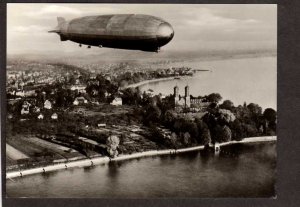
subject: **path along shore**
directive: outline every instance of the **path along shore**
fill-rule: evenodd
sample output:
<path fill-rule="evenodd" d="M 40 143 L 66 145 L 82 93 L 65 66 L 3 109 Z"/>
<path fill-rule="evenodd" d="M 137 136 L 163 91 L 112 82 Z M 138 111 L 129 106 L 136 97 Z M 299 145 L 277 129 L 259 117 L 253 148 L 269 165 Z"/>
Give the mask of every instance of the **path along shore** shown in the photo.
<path fill-rule="evenodd" d="M 195 151 L 204 149 L 204 145 L 200 145 L 200 146 L 178 149 L 154 150 L 144 152 L 129 154 L 131 155 L 119 155 L 117 158 L 101 157 L 76 161 L 73 161 L 64 163 L 49 165 L 48 166 L 16 171 L 6 173 L 6 179 L 9 179 L 17 177 L 21 177 L 27 175 L 42 173 L 59 170 L 77 167 L 84 167 L 96 165 L 103 164 L 111 162 L 131 159 L 150 156 L 154 156 L 170 154 L 174 154 L 192 151 Z M 232 141 L 221 143 L 220 142 L 219 146 L 223 146 L 228 145 L 240 143 L 252 143 L 263 142 L 276 141 L 278 136 L 265 136 L 263 137 L 257 137 L 245 138 L 240 141 Z"/>

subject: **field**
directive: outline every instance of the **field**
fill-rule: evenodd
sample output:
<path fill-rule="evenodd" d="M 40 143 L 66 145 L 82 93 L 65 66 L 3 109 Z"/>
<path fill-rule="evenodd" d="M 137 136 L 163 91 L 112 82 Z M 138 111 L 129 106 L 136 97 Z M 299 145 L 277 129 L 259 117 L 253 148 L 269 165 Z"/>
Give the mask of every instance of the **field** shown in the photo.
<path fill-rule="evenodd" d="M 107 104 L 100 104 L 98 105 L 89 105 L 89 107 L 81 106 L 77 106 L 73 108 L 74 109 L 69 112 L 72 114 L 83 114 L 83 115 L 88 117 L 91 116 L 108 116 L 124 114 L 129 112 L 133 110 L 132 107 L 128 106 L 115 106 Z"/>
<path fill-rule="evenodd" d="M 29 157 L 20 151 L 8 144 L 6 144 L 6 154 L 9 160 L 16 160 L 29 158 Z"/>
<path fill-rule="evenodd" d="M 15 136 L 7 138 L 7 157 L 6 162 L 7 160 L 7 165 L 16 163 L 12 161 L 14 161 L 25 158 L 29 159 L 33 159 L 46 156 L 51 157 L 55 160 L 67 160 L 67 159 L 81 156 L 83 155 L 73 149 L 56 144 L 40 139 L 36 137 L 22 136 Z"/>

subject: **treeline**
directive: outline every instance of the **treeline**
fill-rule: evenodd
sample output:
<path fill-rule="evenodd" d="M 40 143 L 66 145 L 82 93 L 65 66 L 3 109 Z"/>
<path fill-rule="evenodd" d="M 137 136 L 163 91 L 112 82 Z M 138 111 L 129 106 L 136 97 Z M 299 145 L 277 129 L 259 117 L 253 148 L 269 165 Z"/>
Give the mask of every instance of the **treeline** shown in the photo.
<path fill-rule="evenodd" d="M 122 74 L 119 74 L 117 77 L 113 78 L 113 81 L 118 84 L 119 87 L 123 87 L 132 84 L 137 83 L 142 81 L 147 80 L 162 78 L 175 76 L 175 71 L 170 69 L 159 69 L 161 70 L 143 72 L 139 71 L 140 72 L 126 72 Z M 181 75 L 187 75 L 187 73 L 183 70 L 190 69 L 188 68 L 182 67 L 180 68 L 176 68 L 176 74 Z"/>
<path fill-rule="evenodd" d="M 259 105 L 253 103 L 236 106 L 229 100 L 225 100 L 223 103 L 219 104 L 222 98 L 220 94 L 215 93 L 204 96 L 212 103 L 204 113 L 197 117 L 197 114 L 187 113 L 177 113 L 174 109 L 174 98 L 172 94 L 163 99 L 158 95 L 152 97 L 146 93 L 141 93 L 138 88 L 134 89 L 126 89 L 125 92 L 127 99 L 126 104 L 137 105 L 143 106 L 139 109 L 141 112 L 143 123 L 151 128 L 153 141 L 166 145 L 175 147 L 199 145 L 205 145 L 211 142 L 224 142 L 232 140 L 240 140 L 243 138 L 248 137 L 272 135 L 276 135 L 276 126 L 277 114 L 274 109 L 268 108 L 263 111 Z M 172 132 L 168 139 L 159 129 L 161 124 Z"/>

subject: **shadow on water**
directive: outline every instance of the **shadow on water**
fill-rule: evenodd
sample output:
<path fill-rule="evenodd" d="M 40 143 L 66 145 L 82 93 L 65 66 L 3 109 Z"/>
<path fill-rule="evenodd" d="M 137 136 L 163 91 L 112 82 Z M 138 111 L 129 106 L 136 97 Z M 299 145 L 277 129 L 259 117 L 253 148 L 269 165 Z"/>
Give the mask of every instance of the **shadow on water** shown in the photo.
<path fill-rule="evenodd" d="M 208 164 L 217 156 L 214 152 L 213 150 L 205 148 L 206 149 L 202 150 L 199 152 L 200 156 L 200 160 L 203 166 L 207 165 Z"/>
<path fill-rule="evenodd" d="M 87 166 L 83 167 L 83 171 L 85 172 L 89 172 L 93 170 L 96 170 L 94 169 L 98 166 L 93 165 L 91 166 Z"/>
<path fill-rule="evenodd" d="M 49 171 L 51 172 L 46 172 L 41 174 L 44 179 L 49 179 L 54 176 L 58 174 L 60 172 L 58 171 Z M 61 170 L 62 171 L 65 169 Z"/>
<path fill-rule="evenodd" d="M 125 163 L 119 162 L 110 162 L 109 161 L 108 166 L 107 176 L 112 178 L 116 178 L 118 176 L 121 166 Z"/>

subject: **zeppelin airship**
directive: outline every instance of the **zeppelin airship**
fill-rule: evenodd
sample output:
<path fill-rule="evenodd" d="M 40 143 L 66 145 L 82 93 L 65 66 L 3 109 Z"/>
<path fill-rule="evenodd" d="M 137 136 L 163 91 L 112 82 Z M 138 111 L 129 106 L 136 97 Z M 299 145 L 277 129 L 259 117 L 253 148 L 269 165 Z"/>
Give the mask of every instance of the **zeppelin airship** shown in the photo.
<path fill-rule="evenodd" d="M 67 21 L 62 17 L 57 17 L 58 25 L 55 29 L 50 31 L 59 34 L 61 42 L 69 40 L 78 43 L 80 47 L 87 44 L 87 48 L 91 48 L 91 46 L 112 48 L 134 50 L 139 50 L 152 52 L 156 52 L 160 51 L 160 48 L 170 42 L 174 35 L 174 31 L 171 25 L 167 22 L 160 18 L 148 15 L 138 14 L 118 14 L 114 15 L 87 16 Z"/>

